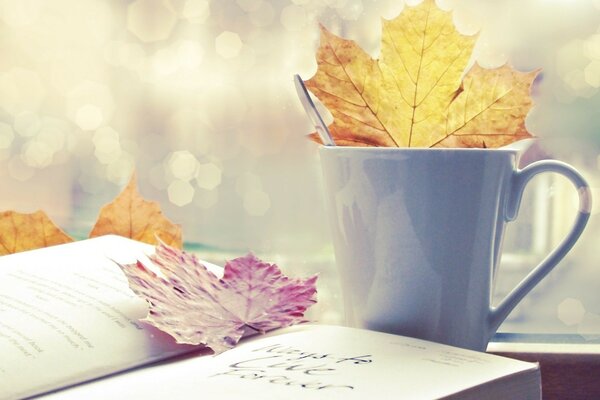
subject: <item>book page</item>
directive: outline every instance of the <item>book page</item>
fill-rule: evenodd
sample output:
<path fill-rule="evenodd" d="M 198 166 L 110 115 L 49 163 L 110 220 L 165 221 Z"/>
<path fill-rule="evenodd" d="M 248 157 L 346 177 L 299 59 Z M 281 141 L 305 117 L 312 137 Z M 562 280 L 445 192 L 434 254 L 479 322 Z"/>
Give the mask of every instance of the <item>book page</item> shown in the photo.
<path fill-rule="evenodd" d="M 171 337 L 138 321 L 146 315 L 146 303 L 130 291 L 125 277 L 115 262 L 133 262 L 153 252 L 153 247 L 114 235 L 2 257 L 0 263 L 0 399 L 17 398 L 39 393 L 187 351 L 194 347 L 177 345 Z"/>
<path fill-rule="evenodd" d="M 433 399 L 447 396 L 498 378 L 528 370 L 537 371 L 537 365 L 408 338 L 351 328 L 312 325 L 303 325 L 276 331 L 268 335 L 246 339 L 235 348 L 217 356 L 193 356 L 140 369 L 44 396 L 44 400 L 104 399 L 109 398 L 147 399 L 183 398 L 232 399 L 240 398 L 283 399 L 357 399 L 382 398 Z M 539 388 L 534 385 L 529 388 L 533 394 L 530 398 L 539 398 Z M 539 376 L 531 381 L 539 383 Z"/>

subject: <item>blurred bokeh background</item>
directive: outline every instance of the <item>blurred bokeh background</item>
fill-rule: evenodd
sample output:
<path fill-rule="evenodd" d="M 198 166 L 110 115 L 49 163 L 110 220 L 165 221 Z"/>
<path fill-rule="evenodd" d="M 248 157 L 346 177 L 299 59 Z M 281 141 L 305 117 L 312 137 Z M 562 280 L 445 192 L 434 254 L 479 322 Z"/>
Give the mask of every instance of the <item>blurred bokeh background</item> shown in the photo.
<path fill-rule="evenodd" d="M 304 138 L 312 129 L 295 95 L 291 75 L 298 73 L 307 80 L 316 70 L 315 54 L 319 24 L 344 37 L 353 39 L 377 58 L 382 18 L 392 18 L 415 1 L 385 0 L 0 0 L 0 209 L 28 212 L 43 208 L 69 234 L 84 238 L 91 228 L 101 205 L 113 199 L 136 169 L 142 196 L 159 201 L 166 215 L 182 225 L 187 245 L 214 261 L 251 249 L 263 257 L 280 262 L 285 270 L 299 275 L 321 272 L 320 302 L 314 316 L 326 322 L 340 321 L 339 295 L 323 202 L 317 146 Z M 442 0 L 439 6 L 452 11 L 456 27 L 465 34 L 480 33 L 473 59 L 485 67 L 496 67 L 508 62 L 519 70 L 544 69 L 533 91 L 536 105 L 526 122 L 530 131 L 541 139 L 538 156 L 563 159 L 581 170 L 593 187 L 597 205 L 600 201 L 600 0 Z M 516 331 L 578 332 L 589 337 L 600 337 L 600 227 L 596 204 L 589 227 L 575 249 L 543 285 L 534 291 L 501 329 Z M 527 192 L 519 222 L 510 227 L 496 293 L 500 298 L 556 243 L 569 226 L 575 209 L 573 188 L 559 178 L 541 176 Z"/>

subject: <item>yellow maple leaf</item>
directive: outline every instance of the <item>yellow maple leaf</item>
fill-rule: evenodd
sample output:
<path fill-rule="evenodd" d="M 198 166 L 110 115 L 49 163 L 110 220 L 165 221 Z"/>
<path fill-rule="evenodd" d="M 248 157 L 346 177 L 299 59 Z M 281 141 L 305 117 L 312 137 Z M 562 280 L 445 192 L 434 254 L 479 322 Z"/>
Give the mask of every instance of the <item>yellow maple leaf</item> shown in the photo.
<path fill-rule="evenodd" d="M 151 244 L 158 244 L 157 238 L 166 244 L 178 248 L 182 248 L 182 235 L 180 226 L 171 222 L 163 215 L 157 202 L 145 200 L 138 193 L 134 174 L 125 188 L 113 201 L 102 207 L 96 223 L 89 236 L 91 238 L 107 234 L 114 234 Z"/>
<path fill-rule="evenodd" d="M 57 227 L 43 211 L 38 211 L 28 214 L 11 211 L 0 212 L 0 255 L 5 255 L 55 245 L 73 242 L 73 239 Z"/>
<path fill-rule="evenodd" d="M 334 122 L 329 128 L 337 145 L 411 147 L 499 147 L 530 136 L 525 127 L 525 118 L 533 104 L 528 91 L 538 71 L 522 73 L 505 66 L 490 70 L 474 65 L 463 77 L 477 37 L 462 35 L 455 30 L 450 13 L 439 9 L 433 0 L 425 0 L 419 6 L 406 8 L 395 20 L 383 21 L 380 59 L 374 60 L 354 42 L 340 38 L 321 27 L 321 42 L 317 54 L 318 70 L 314 77 L 305 84 L 333 114 Z"/>

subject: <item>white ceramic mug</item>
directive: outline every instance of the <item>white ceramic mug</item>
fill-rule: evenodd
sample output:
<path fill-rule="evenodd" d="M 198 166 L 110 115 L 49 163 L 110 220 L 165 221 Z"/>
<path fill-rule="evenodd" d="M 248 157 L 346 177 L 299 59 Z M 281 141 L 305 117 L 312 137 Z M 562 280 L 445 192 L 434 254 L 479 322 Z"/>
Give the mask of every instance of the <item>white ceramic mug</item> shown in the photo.
<path fill-rule="evenodd" d="M 533 163 L 521 170 L 517 169 L 518 151 L 509 149 L 422 149 L 322 147 L 320 151 L 328 212 L 330 216 L 336 259 L 340 272 L 347 323 L 351 325 L 406 335 L 482 351 L 501 323 L 515 306 L 568 252 L 581 234 L 589 218 L 591 207 L 590 189 L 581 175 L 572 167 L 562 162 L 546 160 Z M 567 177 L 574 185 L 579 195 L 579 211 L 569 235 L 496 307 L 491 306 L 494 272 L 499 259 L 505 223 L 516 218 L 524 187 L 533 176 L 543 172 L 554 172 Z"/>

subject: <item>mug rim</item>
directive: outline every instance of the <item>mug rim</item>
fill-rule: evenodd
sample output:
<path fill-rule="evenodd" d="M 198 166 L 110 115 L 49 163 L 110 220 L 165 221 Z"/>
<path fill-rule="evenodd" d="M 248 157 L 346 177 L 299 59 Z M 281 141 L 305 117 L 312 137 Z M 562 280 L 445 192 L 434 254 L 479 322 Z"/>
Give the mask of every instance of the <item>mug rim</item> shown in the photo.
<path fill-rule="evenodd" d="M 335 152 L 354 152 L 365 153 L 372 152 L 377 153 L 382 152 L 396 153 L 400 152 L 441 153 L 452 153 L 456 152 L 473 153 L 506 153 L 504 154 L 518 153 L 519 149 L 502 147 L 498 148 L 436 148 L 414 147 L 387 147 L 365 146 L 329 146 L 321 145 L 318 151 Z"/>
<path fill-rule="evenodd" d="M 539 143 L 539 138 L 534 137 L 525 138 L 515 141 L 501 147 L 486 148 L 466 147 L 406 147 L 350 146 L 321 145 L 319 151 L 330 153 L 349 152 L 360 154 L 379 153 L 409 153 L 440 154 L 460 153 L 483 154 L 500 154 L 520 156 L 537 143 Z"/>

